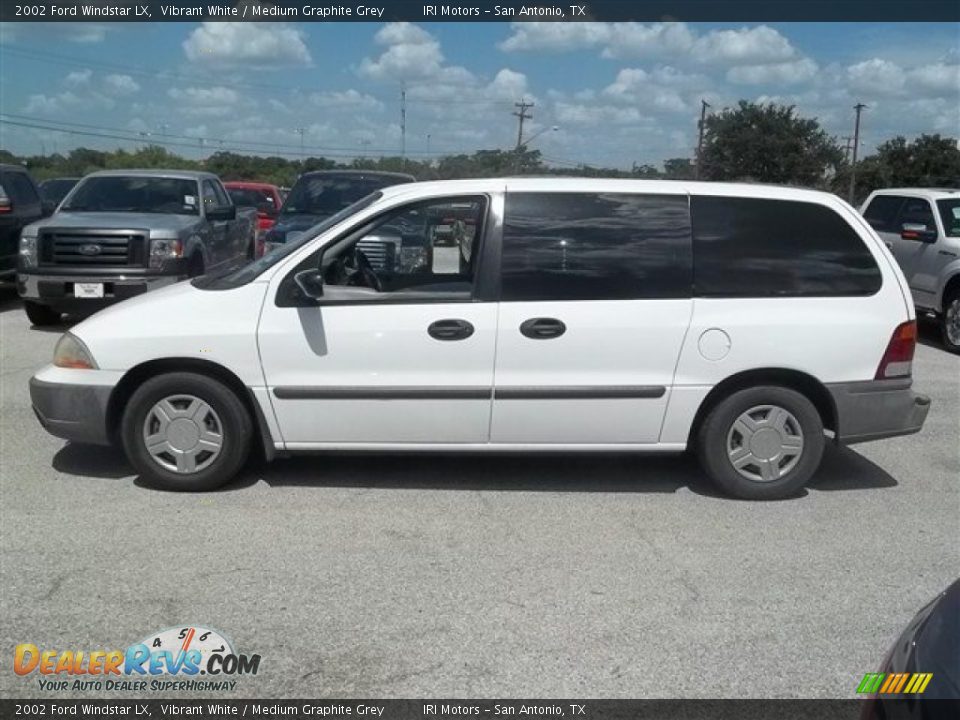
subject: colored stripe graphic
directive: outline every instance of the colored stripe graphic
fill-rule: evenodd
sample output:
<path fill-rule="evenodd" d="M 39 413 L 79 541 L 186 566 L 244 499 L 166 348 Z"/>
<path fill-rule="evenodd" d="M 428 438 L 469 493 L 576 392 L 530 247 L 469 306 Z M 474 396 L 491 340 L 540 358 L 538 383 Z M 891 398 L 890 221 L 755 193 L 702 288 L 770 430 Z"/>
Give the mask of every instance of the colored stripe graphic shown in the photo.
<path fill-rule="evenodd" d="M 870 694 L 876 693 L 883 694 L 922 694 L 926 689 L 932 679 L 933 673 L 866 673 L 857 688 L 856 692 Z"/>

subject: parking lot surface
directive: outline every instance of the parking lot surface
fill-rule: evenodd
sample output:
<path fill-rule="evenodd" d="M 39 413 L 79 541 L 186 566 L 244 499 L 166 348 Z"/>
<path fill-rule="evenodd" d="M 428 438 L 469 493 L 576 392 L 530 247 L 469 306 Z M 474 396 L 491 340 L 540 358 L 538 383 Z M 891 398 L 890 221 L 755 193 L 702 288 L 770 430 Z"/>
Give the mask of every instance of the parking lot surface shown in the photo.
<path fill-rule="evenodd" d="M 829 447 L 816 483 L 799 498 L 769 504 L 735 501 L 715 495 L 689 457 L 588 456 L 314 456 L 249 468 L 242 481 L 210 495 L 162 493 L 140 484 L 118 451 L 68 444 L 44 433 L 30 410 L 27 381 L 49 359 L 62 327 L 49 331 L 31 329 L 11 289 L 0 294 L 2 426 L 0 430 L 0 649 L 4 658 L 0 692 L 4 697 L 99 697 L 108 693 L 44 693 L 33 676 L 21 679 L 10 671 L 14 645 L 28 642 L 51 649 L 120 649 L 166 627 L 195 624 L 216 628 L 232 639 L 237 652 L 262 655 L 259 675 L 239 679 L 232 697 L 850 697 L 865 672 L 876 670 L 890 644 L 917 610 L 960 574 L 960 358 L 941 350 L 934 329 L 925 326 L 915 362 L 915 386 L 934 399 L 923 433 L 844 449 Z"/>

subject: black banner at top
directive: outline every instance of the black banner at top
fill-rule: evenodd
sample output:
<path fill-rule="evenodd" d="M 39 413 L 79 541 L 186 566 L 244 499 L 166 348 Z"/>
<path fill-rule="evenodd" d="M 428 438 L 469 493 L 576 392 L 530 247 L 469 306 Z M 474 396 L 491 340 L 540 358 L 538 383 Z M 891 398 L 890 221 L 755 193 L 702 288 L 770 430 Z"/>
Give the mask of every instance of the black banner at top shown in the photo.
<path fill-rule="evenodd" d="M 830 21 L 837 22 L 878 21 L 943 22 L 960 23 L 960 2 L 953 0 L 560 0 L 553 2 L 502 0 L 465 0 L 461 3 L 445 3 L 438 0 L 375 0 L 368 4 L 321 0 L 104 0 L 0 0 L 0 22 L 188 22 L 207 21 L 254 22 L 376 22 L 395 21 L 428 22 L 512 22 L 521 21 L 574 22 L 595 21 L 618 22 L 688 21 L 751 22 Z"/>

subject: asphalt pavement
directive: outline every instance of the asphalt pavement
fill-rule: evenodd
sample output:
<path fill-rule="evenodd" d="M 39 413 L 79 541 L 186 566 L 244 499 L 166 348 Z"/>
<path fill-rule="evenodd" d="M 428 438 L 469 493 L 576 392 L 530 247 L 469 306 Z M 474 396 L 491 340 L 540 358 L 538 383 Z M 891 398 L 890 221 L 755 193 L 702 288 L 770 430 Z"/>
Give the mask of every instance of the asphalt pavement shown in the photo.
<path fill-rule="evenodd" d="M 15 645 L 30 642 L 43 649 L 121 649 L 162 628 L 195 624 L 219 629 L 241 653 L 262 655 L 260 670 L 220 697 L 566 697 L 570 698 L 851 697 L 865 672 L 876 670 L 890 644 L 917 610 L 960 574 L 960 359 L 939 347 L 934 329 L 925 326 L 915 362 L 915 386 L 934 398 L 925 429 L 917 435 L 844 448 L 829 447 L 815 484 L 799 498 L 766 503 L 736 501 L 715 495 L 689 457 L 314 456 L 252 467 L 238 483 L 212 494 L 174 494 L 143 486 L 117 451 L 65 443 L 44 433 L 31 412 L 26 382 L 50 357 L 60 331 L 31 329 L 13 292 L 0 290 L 0 694 L 4 697 L 122 697 L 105 692 L 48 693 L 39 689 L 36 673 L 22 679 L 10 670 Z"/>

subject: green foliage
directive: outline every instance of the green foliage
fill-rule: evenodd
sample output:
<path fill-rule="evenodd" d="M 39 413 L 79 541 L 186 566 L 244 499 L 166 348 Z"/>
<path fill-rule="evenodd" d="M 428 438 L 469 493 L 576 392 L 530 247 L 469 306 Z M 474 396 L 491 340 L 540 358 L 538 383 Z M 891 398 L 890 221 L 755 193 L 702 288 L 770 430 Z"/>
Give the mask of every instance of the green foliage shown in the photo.
<path fill-rule="evenodd" d="M 816 120 L 798 116 L 793 106 L 762 104 L 740 101 L 737 107 L 727 109 L 706 118 L 701 175 L 704 179 L 730 181 L 747 181 L 819 187 L 842 162 L 843 153 L 834 140 L 828 136 Z"/>
<path fill-rule="evenodd" d="M 928 135 L 924 134 L 912 141 L 907 141 L 903 136 L 898 136 L 878 146 L 877 153 L 857 162 L 856 176 L 855 201 L 859 203 L 874 189 L 886 187 L 960 187 L 960 151 L 956 139 L 943 137 L 938 134 Z M 834 191 L 846 197 L 850 180 L 850 167 L 848 163 L 841 168 L 833 182 Z"/>

